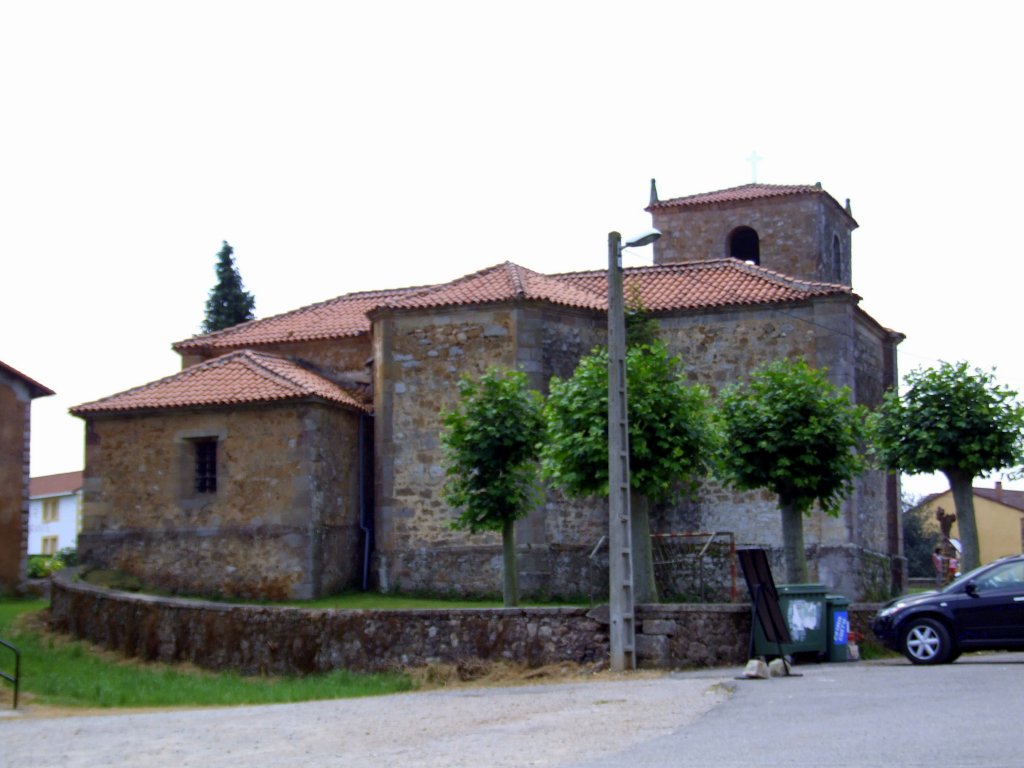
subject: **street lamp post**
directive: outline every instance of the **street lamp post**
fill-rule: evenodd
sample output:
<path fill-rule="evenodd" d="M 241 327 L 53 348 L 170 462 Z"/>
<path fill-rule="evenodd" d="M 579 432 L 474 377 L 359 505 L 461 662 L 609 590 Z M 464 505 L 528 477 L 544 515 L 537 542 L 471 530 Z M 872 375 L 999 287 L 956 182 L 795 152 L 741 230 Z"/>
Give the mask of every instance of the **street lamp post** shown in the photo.
<path fill-rule="evenodd" d="M 623 243 L 619 232 L 610 232 L 608 238 L 608 383 L 609 499 L 609 562 L 610 666 L 613 671 L 635 668 L 635 631 L 630 502 L 628 418 L 625 353 L 626 349 L 622 254 L 625 248 L 647 245 L 660 237 L 660 231 L 652 229 Z"/>

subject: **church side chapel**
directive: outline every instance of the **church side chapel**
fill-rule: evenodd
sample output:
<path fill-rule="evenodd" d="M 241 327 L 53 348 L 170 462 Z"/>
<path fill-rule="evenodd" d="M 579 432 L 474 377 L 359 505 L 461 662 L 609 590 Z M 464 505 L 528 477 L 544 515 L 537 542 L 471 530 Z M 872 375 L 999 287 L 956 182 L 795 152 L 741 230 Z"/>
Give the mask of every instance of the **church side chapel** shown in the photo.
<path fill-rule="evenodd" d="M 456 513 L 442 501 L 441 411 L 457 404 L 457 377 L 482 373 L 492 366 L 521 369 L 542 393 L 552 376 L 569 377 L 582 356 L 606 342 L 607 274 L 601 271 L 546 275 L 506 262 L 438 285 L 355 293 L 175 343 L 183 368 L 175 375 L 71 409 L 86 422 L 85 506 L 79 546 L 83 563 L 134 573 L 149 585 L 176 592 L 259 598 L 313 598 L 349 587 L 462 594 L 498 593 L 501 585 L 501 550 L 498 536 L 472 535 L 450 528 Z M 661 201 L 653 182 L 648 212 L 663 235 L 654 245 L 654 264 L 625 270 L 625 291 L 659 323 L 660 335 L 691 377 L 717 391 L 770 359 L 802 357 L 851 390 L 855 401 L 873 408 L 897 381 L 896 348 L 903 337 L 864 313 L 852 288 L 851 232 L 858 226 L 850 211 L 817 185 L 750 185 Z M 856 599 L 901 579 L 897 480 L 879 470 L 862 475 L 837 519 L 816 512 L 804 522 L 811 578 Z M 607 575 L 594 556 L 608 528 L 606 499 L 567 500 L 554 492 L 515 529 L 523 595 L 593 595 L 605 588 Z M 696 497 L 655 511 L 651 524 L 657 532 L 724 531 L 732 534 L 737 545 L 766 547 L 781 556 L 781 521 L 776 499 L 768 494 L 728 492 L 709 479 Z"/>

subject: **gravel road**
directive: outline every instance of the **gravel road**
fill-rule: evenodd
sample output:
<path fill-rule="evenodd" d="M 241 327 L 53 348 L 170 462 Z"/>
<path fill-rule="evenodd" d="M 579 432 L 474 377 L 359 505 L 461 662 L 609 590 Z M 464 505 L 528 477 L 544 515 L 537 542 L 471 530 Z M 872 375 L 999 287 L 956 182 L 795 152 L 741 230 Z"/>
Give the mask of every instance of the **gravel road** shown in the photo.
<path fill-rule="evenodd" d="M 681 676 L 423 692 L 371 698 L 267 706 L 165 711 L 148 713 L 55 717 L 34 716 L 31 708 L 20 714 L 0 717 L 0 766 L 18 766 L 74 768 L 174 766 L 178 768 L 249 765 L 272 766 L 338 766 L 357 765 L 437 767 L 476 766 L 560 766 L 591 759 L 676 730 L 692 723 L 728 696 L 733 682 L 726 669 L 707 676 Z"/>

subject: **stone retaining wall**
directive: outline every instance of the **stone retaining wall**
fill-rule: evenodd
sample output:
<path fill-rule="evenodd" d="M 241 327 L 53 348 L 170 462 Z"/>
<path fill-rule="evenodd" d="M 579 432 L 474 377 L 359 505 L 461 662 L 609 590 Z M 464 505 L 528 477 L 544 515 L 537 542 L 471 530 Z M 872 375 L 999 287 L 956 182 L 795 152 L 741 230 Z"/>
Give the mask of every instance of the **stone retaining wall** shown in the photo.
<path fill-rule="evenodd" d="M 234 669 L 246 674 L 304 674 L 344 668 L 356 671 L 381 671 L 440 662 L 457 663 L 475 659 L 521 662 L 534 666 L 564 662 L 605 663 L 609 655 L 606 608 L 567 607 L 423 610 L 341 610 L 229 604 L 119 592 L 75 581 L 75 569 L 66 569 L 52 578 L 51 627 L 132 657 L 165 662 L 190 662 L 210 669 Z M 637 613 L 637 659 L 641 667 L 670 668 L 743 664 L 746 659 L 750 627 L 750 605 L 744 604 L 639 606 Z"/>

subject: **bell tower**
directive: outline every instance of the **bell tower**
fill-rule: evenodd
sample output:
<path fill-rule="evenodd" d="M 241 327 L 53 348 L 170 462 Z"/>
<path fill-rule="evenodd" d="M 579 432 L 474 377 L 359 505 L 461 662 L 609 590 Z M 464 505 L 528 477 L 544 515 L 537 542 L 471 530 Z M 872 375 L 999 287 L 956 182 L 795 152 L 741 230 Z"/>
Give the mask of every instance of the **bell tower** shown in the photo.
<path fill-rule="evenodd" d="M 652 178 L 650 204 L 646 209 L 652 216 L 653 226 L 662 232 L 662 237 L 654 245 L 654 264 L 664 264 L 733 258 L 802 280 L 852 285 L 851 254 L 851 233 L 858 225 L 852 216 L 848 199 L 843 207 L 818 185 L 774 185 L 754 183 L 728 189 L 659 201 L 655 182 Z"/>

